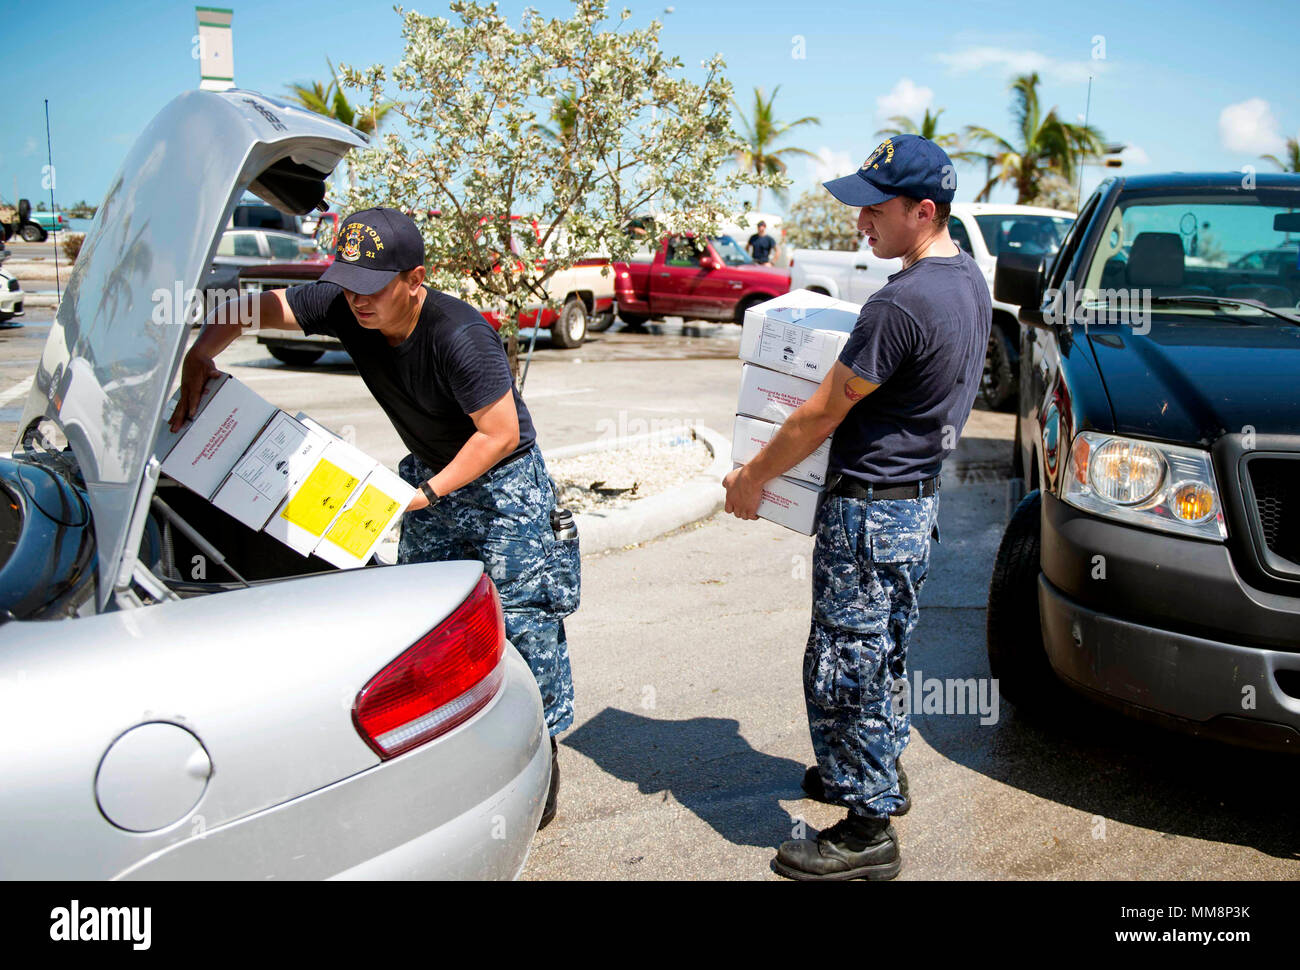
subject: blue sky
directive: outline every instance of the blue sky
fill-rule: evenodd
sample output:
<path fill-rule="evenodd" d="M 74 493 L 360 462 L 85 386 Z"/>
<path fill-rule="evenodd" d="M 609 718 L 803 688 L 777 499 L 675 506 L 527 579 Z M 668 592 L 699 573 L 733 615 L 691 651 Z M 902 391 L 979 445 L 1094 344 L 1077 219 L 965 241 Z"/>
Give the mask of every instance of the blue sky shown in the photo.
<path fill-rule="evenodd" d="M 1094 78 L 1089 119 L 1111 140 L 1132 145 L 1123 172 L 1239 170 L 1266 150 L 1281 155 L 1281 139 L 1300 132 L 1294 5 L 1262 1 L 1238 8 L 1218 2 L 1053 4 L 1048 2 L 902 3 L 742 0 L 676 0 L 670 4 L 626 0 L 637 23 L 657 16 L 666 23 L 661 43 L 693 71 L 705 57 L 722 52 L 742 106 L 748 108 L 754 86 L 779 87 L 778 117 L 820 116 L 821 127 L 799 129 L 790 142 L 820 153 L 825 163 L 793 161 L 791 197 L 823 177 L 854 169 L 880 139 L 874 134 L 888 115 L 941 108 L 946 131 L 974 122 L 1010 136 L 1008 80 L 1015 73 L 1036 68 L 1042 76 L 1041 97 L 1071 120 L 1084 114 L 1089 74 Z M 0 196 L 49 197 L 40 190 L 46 151 L 43 99 L 49 98 L 58 204 L 99 199 L 132 141 L 167 99 L 198 84 L 198 64 L 191 56 L 195 19 L 193 2 L 28 2 L 5 12 L 6 36 L 52 54 L 40 68 L 14 67 L 6 73 L 6 120 L 0 140 Z M 207 1 L 234 9 L 235 76 L 239 86 L 280 95 L 289 83 L 326 77 L 325 57 L 360 66 L 401 56 L 400 20 L 389 3 L 358 0 L 343 5 L 322 0 Z M 979 188 L 982 171 L 961 167 L 957 199 L 970 199 Z M 531 4 L 550 16 L 571 9 L 569 3 L 545 0 Z M 410 4 L 424 13 L 446 13 L 446 0 Z M 504 2 L 499 6 L 513 21 L 528 3 Z M 1094 167 L 1085 171 L 1084 193 L 1101 178 Z"/>

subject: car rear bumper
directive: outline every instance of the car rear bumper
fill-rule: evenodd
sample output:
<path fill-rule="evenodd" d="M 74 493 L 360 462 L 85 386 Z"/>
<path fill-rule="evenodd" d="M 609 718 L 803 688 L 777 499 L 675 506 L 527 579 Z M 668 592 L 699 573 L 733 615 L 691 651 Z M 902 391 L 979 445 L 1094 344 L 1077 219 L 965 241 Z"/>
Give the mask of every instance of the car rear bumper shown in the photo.
<path fill-rule="evenodd" d="M 322 789 L 205 832 L 199 823 L 191 836 L 120 873 L 118 879 L 236 879 L 510 879 L 523 868 L 544 804 L 550 777 L 550 747 L 538 689 L 527 665 L 512 647 L 506 651 L 506 673 L 498 694 L 485 709 L 445 736 Z"/>

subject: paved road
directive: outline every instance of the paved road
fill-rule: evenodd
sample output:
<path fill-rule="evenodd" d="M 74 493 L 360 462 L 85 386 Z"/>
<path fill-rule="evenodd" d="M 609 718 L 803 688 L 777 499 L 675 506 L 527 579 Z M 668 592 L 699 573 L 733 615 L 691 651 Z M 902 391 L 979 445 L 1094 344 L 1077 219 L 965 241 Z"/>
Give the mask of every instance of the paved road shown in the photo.
<path fill-rule="evenodd" d="M 563 787 L 559 817 L 536 841 L 525 878 L 775 878 L 767 867 L 773 848 L 803 820 L 811 830 L 835 820 L 837 810 L 799 799 L 798 780 L 811 758 L 800 686 L 800 665 L 808 621 L 810 540 L 767 523 L 743 523 L 720 516 L 641 547 L 584 560 L 583 608 L 568 622 L 578 698 L 578 722 L 561 740 Z M 916 806 L 898 824 L 905 852 L 904 879 L 955 878 L 1300 878 L 1293 813 L 1298 794 L 1294 761 L 1198 744 L 1098 712 L 1064 728 L 1031 725 L 1000 704 L 996 722 L 982 724 L 979 713 L 918 713 L 907 760 Z M 728 433 L 739 376 L 735 327 L 677 324 L 646 332 L 609 331 L 576 351 L 560 351 L 540 339 L 525 390 L 546 448 L 665 422 L 698 422 Z M 988 678 L 983 636 L 986 583 L 1008 505 L 1005 483 L 978 481 L 1007 459 L 1013 422 L 1007 415 L 976 411 L 956 457 L 969 474 L 945 473 L 940 522 L 944 541 L 936 549 L 911 662 L 913 681 Z M 220 363 L 280 406 L 306 412 L 339 429 L 351 424 L 361 447 L 392 465 L 403 449 L 344 356 L 331 354 L 317 368 L 286 368 L 244 339 L 224 355 Z M 33 371 L 48 328 L 48 310 L 17 330 L 0 330 L 0 435 L 12 439 L 22 397 L 5 400 Z"/>

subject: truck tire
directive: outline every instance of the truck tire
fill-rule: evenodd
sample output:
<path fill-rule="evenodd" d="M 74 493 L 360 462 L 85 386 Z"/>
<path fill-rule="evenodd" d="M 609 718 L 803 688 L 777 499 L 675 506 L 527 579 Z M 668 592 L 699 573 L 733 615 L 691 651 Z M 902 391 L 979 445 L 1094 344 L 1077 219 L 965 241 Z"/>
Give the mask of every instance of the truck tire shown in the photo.
<path fill-rule="evenodd" d="M 48 237 L 48 232 L 42 227 L 34 223 L 28 223 L 21 228 L 21 235 L 24 240 L 28 242 L 44 242 Z"/>
<path fill-rule="evenodd" d="M 552 325 L 551 331 L 553 346 L 565 349 L 575 348 L 583 344 L 588 328 L 588 318 L 585 305 L 579 297 L 570 297 L 563 306 L 559 315 Z"/>
<path fill-rule="evenodd" d="M 980 389 L 981 396 L 987 406 L 993 411 L 1008 412 L 1015 408 L 1018 396 L 1017 365 L 1018 355 L 1008 335 L 998 324 L 994 323 L 991 329 Z"/>
<path fill-rule="evenodd" d="M 997 552 L 989 589 L 986 631 L 986 645 L 992 676 L 999 681 L 999 692 L 1024 715 L 1041 718 L 1059 714 L 1073 704 L 1073 697 L 1051 668 L 1043 645 L 1038 604 L 1038 579 L 1040 572 L 1041 491 L 1035 490 L 1027 494 L 1016 507 L 1006 528 Z"/>
<path fill-rule="evenodd" d="M 304 367 L 314 365 L 324 354 L 324 350 L 295 348 L 282 346 L 268 345 L 267 350 L 275 359 L 287 365 Z"/>
<path fill-rule="evenodd" d="M 587 327 L 588 332 L 599 333 L 603 332 L 613 325 L 615 314 L 613 310 L 608 310 L 594 314 L 589 318 Z"/>
<path fill-rule="evenodd" d="M 751 296 L 744 299 L 738 304 L 736 308 L 733 322 L 738 325 L 743 325 L 746 311 L 752 307 L 760 303 L 765 302 L 769 298 L 762 296 Z"/>

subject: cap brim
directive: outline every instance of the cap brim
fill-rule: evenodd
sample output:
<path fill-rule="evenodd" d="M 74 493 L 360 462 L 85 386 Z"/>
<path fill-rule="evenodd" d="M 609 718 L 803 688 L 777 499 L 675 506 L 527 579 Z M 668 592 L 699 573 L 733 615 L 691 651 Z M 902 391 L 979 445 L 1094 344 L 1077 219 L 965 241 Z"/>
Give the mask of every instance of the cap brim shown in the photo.
<path fill-rule="evenodd" d="M 334 283 L 349 291 L 363 295 L 371 295 L 381 290 L 398 275 L 398 271 L 386 270 L 375 270 L 361 267 L 336 259 L 320 277 L 322 281 Z"/>
<path fill-rule="evenodd" d="M 876 205 L 896 197 L 896 195 L 884 192 L 855 172 L 854 174 L 824 182 L 824 187 L 839 201 L 847 205 L 858 207 Z"/>

